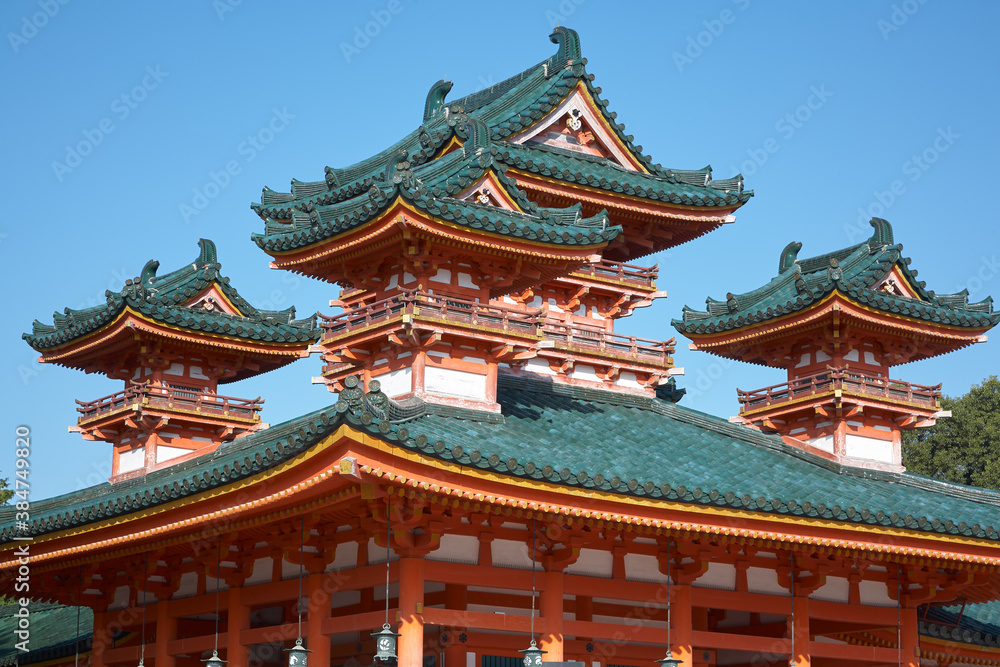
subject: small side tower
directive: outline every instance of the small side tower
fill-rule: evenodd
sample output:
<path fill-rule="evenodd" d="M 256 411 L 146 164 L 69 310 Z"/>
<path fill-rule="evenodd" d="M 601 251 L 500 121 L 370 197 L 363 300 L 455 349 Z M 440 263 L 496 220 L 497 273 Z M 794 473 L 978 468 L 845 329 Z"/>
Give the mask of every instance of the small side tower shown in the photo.
<path fill-rule="evenodd" d="M 34 321 L 32 333 L 22 337 L 41 354 L 40 363 L 53 363 L 122 380 L 125 388 L 111 395 L 78 404 L 79 420 L 70 430 L 78 432 L 86 439 L 110 442 L 113 446 L 112 482 L 132 478 L 210 451 L 221 443 L 268 426 L 260 421 L 261 399 L 241 399 L 217 394 L 218 385 L 273 370 L 306 355 L 308 346 L 320 338 L 315 319 L 294 320 L 294 308 L 279 312 L 258 310 L 245 301 L 221 274 L 214 244 L 202 238 L 199 256 L 193 263 L 167 275 L 157 276 L 158 261 L 148 261 L 139 277 L 127 280 L 121 292 L 106 292 L 106 304 L 80 310 L 67 309 L 54 315 L 53 326 Z"/>
<path fill-rule="evenodd" d="M 736 360 L 787 369 L 787 382 L 753 391 L 737 391 L 741 402 L 739 420 L 762 430 L 781 434 L 791 443 L 847 465 L 901 471 L 901 430 L 933 425 L 936 419 L 949 415 L 940 411 L 941 385 L 925 386 L 890 378 L 890 367 L 954 351 L 987 339 L 983 334 L 1000 320 L 1000 313 L 993 313 L 991 298 L 969 304 L 967 291 L 943 296 L 927 290 L 895 243 L 889 222 L 873 217 L 874 235 L 865 243 L 808 259 L 796 258 L 802 243 L 789 243 L 780 256 L 778 276 L 759 289 L 741 294 L 728 294 L 725 301 L 707 300 L 707 311 L 684 310 L 683 319 L 672 324 L 693 342 L 690 347 Z"/>

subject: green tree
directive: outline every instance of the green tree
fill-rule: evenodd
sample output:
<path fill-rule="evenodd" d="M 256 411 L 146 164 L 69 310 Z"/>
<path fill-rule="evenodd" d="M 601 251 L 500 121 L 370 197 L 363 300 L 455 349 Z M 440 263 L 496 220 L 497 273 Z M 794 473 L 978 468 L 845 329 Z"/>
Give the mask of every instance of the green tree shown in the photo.
<path fill-rule="evenodd" d="M 6 504 L 10 499 L 13 495 L 13 490 L 9 488 L 9 480 L 6 478 L 2 478 L 0 481 L 0 505 Z"/>
<path fill-rule="evenodd" d="M 952 417 L 940 419 L 933 427 L 903 431 L 902 449 L 903 463 L 912 472 L 968 485 L 1000 489 L 1000 381 L 995 375 L 987 378 L 979 385 L 974 385 L 968 393 L 958 398 L 943 397 L 942 410 L 952 410 Z"/>

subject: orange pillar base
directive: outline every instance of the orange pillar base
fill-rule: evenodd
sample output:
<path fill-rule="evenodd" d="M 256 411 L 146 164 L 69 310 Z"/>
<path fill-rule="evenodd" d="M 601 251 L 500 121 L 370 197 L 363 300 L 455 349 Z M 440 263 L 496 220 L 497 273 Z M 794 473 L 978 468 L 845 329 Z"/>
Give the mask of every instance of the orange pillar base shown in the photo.
<path fill-rule="evenodd" d="M 401 635 L 398 647 L 398 667 L 423 667 L 423 645 L 424 637 L 423 614 L 424 566 L 423 558 L 400 558 L 399 567 L 400 576 L 399 591 L 400 625 L 398 631 Z"/>
<path fill-rule="evenodd" d="M 559 662 L 564 661 L 563 626 L 563 572 L 547 572 L 542 576 L 543 588 L 540 595 L 539 606 L 540 615 L 547 621 L 547 632 L 541 636 L 539 644 L 540 648 L 547 652 L 543 657 L 544 662 Z"/>

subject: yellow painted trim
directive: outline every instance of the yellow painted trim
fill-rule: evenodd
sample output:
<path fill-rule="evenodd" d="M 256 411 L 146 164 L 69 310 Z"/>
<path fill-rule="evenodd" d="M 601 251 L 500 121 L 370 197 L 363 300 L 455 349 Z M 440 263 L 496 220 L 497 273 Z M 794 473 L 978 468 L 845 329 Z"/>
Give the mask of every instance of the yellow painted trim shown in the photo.
<path fill-rule="evenodd" d="M 806 317 L 801 317 L 804 311 L 798 311 L 768 320 L 765 324 L 774 324 L 770 328 L 739 336 L 733 337 L 734 333 L 750 331 L 755 325 L 746 325 L 718 334 L 700 334 L 689 332 L 684 334 L 700 349 L 725 345 L 753 338 L 768 336 L 787 328 L 784 324 L 791 320 L 793 325 L 812 322 L 827 314 L 825 308 L 829 302 L 838 297 L 857 309 L 879 316 L 879 320 L 886 318 L 898 321 L 902 327 L 924 335 L 935 335 L 947 339 L 972 342 L 980 335 L 969 333 L 964 336 L 950 336 L 943 332 L 927 331 L 914 325 L 919 325 L 952 331 L 970 332 L 970 328 L 939 324 L 897 315 L 859 304 L 838 289 L 834 289 L 831 293 L 808 308 L 817 311 Z"/>
<path fill-rule="evenodd" d="M 575 251 L 586 252 L 605 247 L 608 242 L 602 242 L 588 245 L 560 246 L 573 249 L 563 254 L 510 250 L 511 238 L 514 243 L 537 247 L 551 248 L 555 243 L 542 243 L 528 239 L 504 235 L 459 225 L 442 220 L 416 208 L 399 195 L 395 200 L 387 207 L 382 215 L 350 230 L 351 233 L 362 231 L 368 228 L 384 224 L 388 215 L 396 215 L 395 210 L 399 207 L 409 212 L 417 222 L 422 217 L 436 224 L 467 234 L 471 233 L 499 241 L 503 245 L 487 243 L 459 236 L 453 239 L 457 243 L 490 248 L 506 255 L 514 256 L 526 254 L 549 259 L 561 260 Z M 321 251 L 308 254 L 289 261 L 281 262 L 278 258 L 301 254 L 303 249 L 268 253 L 276 259 L 274 263 L 277 268 L 284 268 L 310 261 L 316 261 L 344 247 L 334 242 L 337 236 L 324 239 L 312 245 L 324 245 L 331 246 Z"/>
<path fill-rule="evenodd" d="M 483 471 L 459 464 L 443 461 L 415 452 L 409 451 L 348 427 L 344 427 L 351 433 L 359 437 L 362 444 L 410 461 L 459 476 L 506 484 L 514 488 L 527 488 L 537 491 L 557 494 L 570 498 L 583 498 L 641 507 L 661 509 L 726 518 L 734 518 L 776 522 L 781 524 L 800 525 L 857 533 L 946 542 L 950 544 L 958 543 L 972 546 L 993 548 L 1000 552 L 1000 546 L 985 540 L 949 536 L 938 539 L 932 534 L 922 534 L 897 528 L 844 523 L 831 520 L 797 517 L 784 517 L 773 514 L 726 508 L 689 504 L 668 500 L 649 500 L 591 489 L 573 488 L 551 483 Z M 634 517 L 641 520 L 645 517 Z"/>
<path fill-rule="evenodd" d="M 259 353 L 279 354 L 296 353 L 306 347 L 309 343 L 270 343 L 261 341 L 258 345 L 247 343 L 245 339 L 201 331 L 196 335 L 184 328 L 153 320 L 136 311 L 127 305 L 124 310 L 111 322 L 96 330 L 56 347 L 41 352 L 44 362 L 54 362 L 90 349 L 104 342 L 103 340 L 93 340 L 85 345 L 78 345 L 80 340 L 100 336 L 109 330 L 118 326 L 124 319 L 131 318 L 152 327 L 158 327 L 187 334 L 183 339 L 195 343 L 208 343 L 215 346 Z M 72 353 L 65 353 L 52 356 L 51 351 L 62 350 L 74 346 Z M 232 341 L 228 346 L 218 341 Z"/>

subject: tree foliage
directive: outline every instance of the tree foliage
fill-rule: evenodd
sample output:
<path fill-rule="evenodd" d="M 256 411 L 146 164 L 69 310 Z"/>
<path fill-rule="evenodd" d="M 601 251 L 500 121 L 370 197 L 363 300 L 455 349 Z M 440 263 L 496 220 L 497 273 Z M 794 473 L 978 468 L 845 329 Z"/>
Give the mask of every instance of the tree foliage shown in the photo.
<path fill-rule="evenodd" d="M 6 504 L 13 496 L 13 490 L 9 486 L 9 480 L 6 478 L 0 478 L 0 505 Z"/>
<path fill-rule="evenodd" d="M 903 431 L 902 449 L 903 463 L 912 472 L 968 485 L 1000 489 L 1000 381 L 995 375 L 986 378 L 981 384 L 973 386 L 970 392 L 958 398 L 946 397 L 942 399 L 942 410 L 952 410 L 952 417 L 940 419 L 933 427 Z"/>

